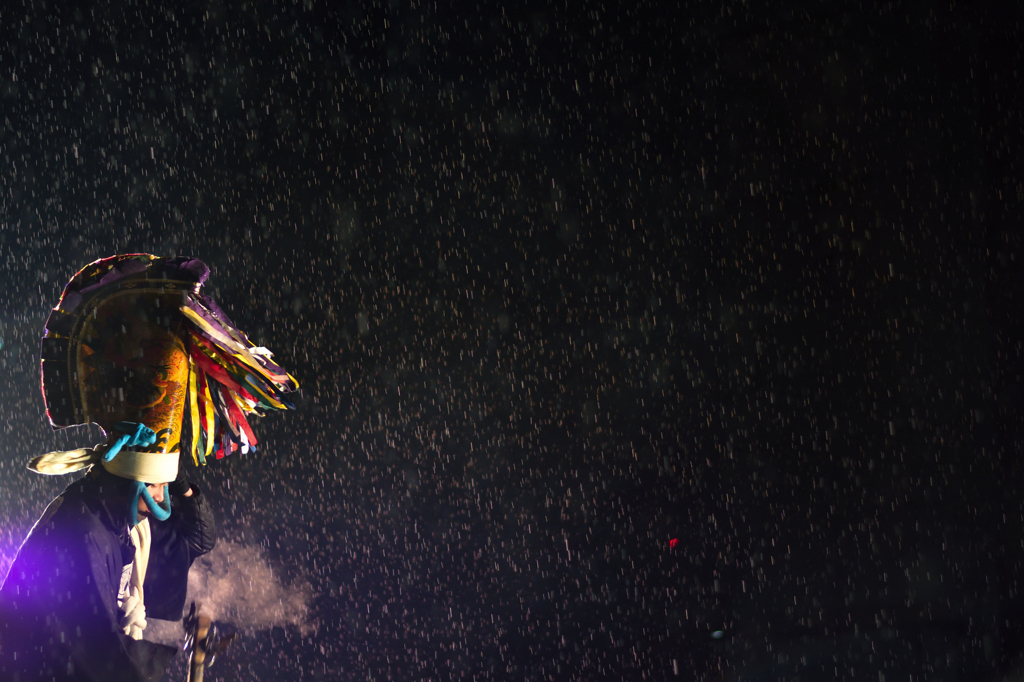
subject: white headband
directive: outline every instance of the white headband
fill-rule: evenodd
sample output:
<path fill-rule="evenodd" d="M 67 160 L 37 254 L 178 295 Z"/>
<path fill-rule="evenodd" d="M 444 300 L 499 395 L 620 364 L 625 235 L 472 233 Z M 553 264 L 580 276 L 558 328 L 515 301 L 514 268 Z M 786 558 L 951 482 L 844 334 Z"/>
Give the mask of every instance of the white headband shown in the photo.
<path fill-rule="evenodd" d="M 92 464 L 100 463 L 107 472 L 122 478 L 149 483 L 162 483 L 174 481 L 177 477 L 179 457 L 179 452 L 161 453 L 147 453 L 122 450 L 109 462 L 102 462 L 103 449 L 82 448 L 77 450 L 52 452 L 34 458 L 28 463 L 28 468 L 40 474 L 53 475 L 61 475 L 80 470 Z"/>
<path fill-rule="evenodd" d="M 150 453 L 121 450 L 110 462 L 100 462 L 104 469 L 115 476 L 146 483 L 162 483 L 174 481 L 177 477 L 178 472 L 179 452 L 159 453 Z"/>

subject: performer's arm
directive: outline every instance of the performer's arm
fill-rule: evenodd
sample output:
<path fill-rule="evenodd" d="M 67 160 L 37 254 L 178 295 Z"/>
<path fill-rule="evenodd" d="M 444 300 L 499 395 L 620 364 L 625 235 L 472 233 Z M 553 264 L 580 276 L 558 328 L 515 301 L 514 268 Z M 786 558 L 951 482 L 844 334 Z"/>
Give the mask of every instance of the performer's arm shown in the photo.
<path fill-rule="evenodd" d="M 102 680 L 112 682 L 157 682 L 176 649 L 172 647 L 129 639 L 119 627 L 119 614 L 116 599 L 122 567 L 120 551 L 103 532 L 73 527 L 67 534 L 58 529 L 48 535 L 43 532 L 30 536 L 19 553 L 10 587 L 17 595 L 17 609 L 11 613 L 14 627 L 24 633 L 26 640 L 18 643 L 18 631 L 7 633 L 13 649 L 24 659 L 22 679 L 45 679 L 44 670 L 53 666 L 58 679 L 70 673 L 74 679 Z"/>
<path fill-rule="evenodd" d="M 188 545 L 191 561 L 213 550 L 216 542 L 216 526 L 212 511 L 200 488 L 190 484 L 182 478 L 171 486 L 173 513 L 168 521 Z"/>
<path fill-rule="evenodd" d="M 145 603 L 148 617 L 169 620 L 181 620 L 186 598 L 188 572 L 193 560 L 212 550 L 216 541 L 216 526 L 210 506 L 198 486 L 191 486 L 186 482 L 178 481 L 171 485 L 172 513 L 170 518 L 163 522 L 151 522 L 152 532 L 152 543 L 145 585 Z"/>

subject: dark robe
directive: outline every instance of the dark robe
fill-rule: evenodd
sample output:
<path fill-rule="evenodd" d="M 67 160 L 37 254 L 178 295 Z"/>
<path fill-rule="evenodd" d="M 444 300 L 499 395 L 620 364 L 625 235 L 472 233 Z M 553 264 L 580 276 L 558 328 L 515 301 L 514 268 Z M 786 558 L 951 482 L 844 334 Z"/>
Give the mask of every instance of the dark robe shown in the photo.
<path fill-rule="evenodd" d="M 133 563 L 134 549 L 127 527 L 127 504 L 112 504 L 110 477 L 90 475 L 70 485 L 50 505 L 25 539 L 0 590 L 0 682 L 33 682 L 40 680 L 63 682 L 158 682 L 176 648 L 127 637 L 119 626 L 118 591 L 125 566 Z M 144 588 L 147 619 L 181 620 L 183 614 L 188 571 L 194 559 L 211 550 L 215 541 L 215 528 L 210 508 L 196 486 L 191 497 L 172 495 L 172 515 L 165 523 L 151 518 L 152 542 Z"/>

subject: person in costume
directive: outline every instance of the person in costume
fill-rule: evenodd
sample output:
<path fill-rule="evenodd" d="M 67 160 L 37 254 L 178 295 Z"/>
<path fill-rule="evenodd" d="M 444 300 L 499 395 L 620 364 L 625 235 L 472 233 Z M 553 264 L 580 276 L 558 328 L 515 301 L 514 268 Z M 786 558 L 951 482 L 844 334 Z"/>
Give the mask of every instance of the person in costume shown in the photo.
<path fill-rule="evenodd" d="M 190 484 L 179 471 L 180 457 L 187 452 L 196 466 L 237 451 L 250 452 L 258 444 L 245 416 L 266 410 L 291 408 L 284 395 L 298 388 L 294 379 L 272 361 L 270 351 L 254 346 L 213 301 L 199 292 L 210 271 L 200 260 L 135 254 L 102 259 L 85 267 L 70 281 L 47 322 L 42 344 L 42 389 L 52 427 L 98 423 L 109 437 L 98 447 L 44 454 L 28 463 L 33 472 L 53 475 L 88 469 L 85 476 L 69 485 L 46 509 L 22 545 L 0 589 L 0 681 L 25 682 L 37 680 L 127 682 L 158 681 L 176 648 L 143 640 L 148 618 L 181 620 L 185 601 L 188 570 L 195 559 L 213 548 L 216 534 L 212 513 L 199 487 Z"/>

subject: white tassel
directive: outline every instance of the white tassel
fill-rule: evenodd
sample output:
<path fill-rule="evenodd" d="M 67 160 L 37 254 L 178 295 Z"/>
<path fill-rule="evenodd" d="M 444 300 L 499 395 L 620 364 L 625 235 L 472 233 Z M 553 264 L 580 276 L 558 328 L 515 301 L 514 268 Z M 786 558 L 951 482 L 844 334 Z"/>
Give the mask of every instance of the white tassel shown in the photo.
<path fill-rule="evenodd" d="M 33 458 L 27 465 L 29 469 L 37 473 L 48 475 L 61 475 L 74 472 L 85 468 L 99 461 L 104 450 L 98 450 L 91 448 L 81 448 L 76 450 L 51 452 Z"/>
<path fill-rule="evenodd" d="M 143 632 L 147 625 L 143 587 L 148 564 L 151 542 L 151 530 L 148 518 L 144 520 L 131 529 L 131 536 L 135 546 L 135 555 L 129 580 L 118 595 L 118 604 L 124 615 L 119 623 L 126 635 L 137 640 L 142 639 Z"/>

